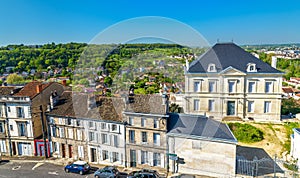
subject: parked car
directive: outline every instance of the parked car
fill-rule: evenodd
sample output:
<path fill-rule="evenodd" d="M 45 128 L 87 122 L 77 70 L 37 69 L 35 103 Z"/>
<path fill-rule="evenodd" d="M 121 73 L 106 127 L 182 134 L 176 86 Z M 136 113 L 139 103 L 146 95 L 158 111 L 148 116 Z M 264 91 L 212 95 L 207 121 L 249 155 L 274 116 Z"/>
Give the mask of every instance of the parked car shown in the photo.
<path fill-rule="evenodd" d="M 144 169 L 140 171 L 134 171 L 130 173 L 127 177 L 128 178 L 160 178 L 160 177 L 157 171 L 154 170 Z"/>
<path fill-rule="evenodd" d="M 94 177 L 97 178 L 115 178 L 119 177 L 120 173 L 119 171 L 116 167 L 112 166 L 107 166 L 101 169 L 99 169 L 94 173 Z"/>
<path fill-rule="evenodd" d="M 70 164 L 66 166 L 65 167 L 65 172 L 70 173 L 68 172 L 78 173 L 82 175 L 90 171 L 91 168 L 87 162 L 83 161 L 77 161 L 75 162 Z"/>

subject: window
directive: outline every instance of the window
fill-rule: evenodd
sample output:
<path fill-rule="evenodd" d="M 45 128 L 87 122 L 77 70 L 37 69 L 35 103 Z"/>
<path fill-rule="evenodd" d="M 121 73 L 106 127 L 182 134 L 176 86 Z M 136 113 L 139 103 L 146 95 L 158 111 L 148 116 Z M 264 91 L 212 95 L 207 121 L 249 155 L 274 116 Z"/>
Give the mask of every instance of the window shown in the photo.
<path fill-rule="evenodd" d="M 82 140 L 82 131 L 81 130 L 77 130 L 77 140 Z"/>
<path fill-rule="evenodd" d="M 130 125 L 134 125 L 134 118 L 133 117 L 129 117 L 129 123 Z"/>
<path fill-rule="evenodd" d="M 147 143 L 147 132 L 142 132 L 142 143 Z"/>
<path fill-rule="evenodd" d="M 192 149 L 201 149 L 201 143 L 198 141 L 192 141 Z"/>
<path fill-rule="evenodd" d="M 56 131 L 56 127 L 52 126 L 51 127 L 51 134 L 54 138 L 55 137 L 57 136 Z"/>
<path fill-rule="evenodd" d="M 146 123 L 146 118 L 141 118 L 141 126 L 144 127 L 145 127 Z"/>
<path fill-rule="evenodd" d="M 68 128 L 68 138 L 73 139 L 73 129 L 72 128 Z"/>
<path fill-rule="evenodd" d="M 89 141 L 95 141 L 95 133 L 93 132 L 89 132 Z"/>
<path fill-rule="evenodd" d="M 154 119 L 154 128 L 159 128 L 159 120 L 158 119 Z"/>
<path fill-rule="evenodd" d="M 112 161 L 115 162 L 119 161 L 119 153 L 117 152 L 112 152 Z"/>
<path fill-rule="evenodd" d="M 2 113 L 2 106 L 0 104 L 0 116 L 1 118 L 3 114 Z"/>
<path fill-rule="evenodd" d="M 108 138 L 107 134 L 101 134 L 102 144 L 108 144 Z"/>
<path fill-rule="evenodd" d="M 196 81 L 198 82 L 194 82 L 194 92 L 200 92 L 200 81 Z"/>
<path fill-rule="evenodd" d="M 135 131 L 133 130 L 129 130 L 129 139 L 130 143 L 135 143 Z"/>
<path fill-rule="evenodd" d="M 64 128 L 59 128 L 60 138 L 64 138 L 65 136 Z"/>
<path fill-rule="evenodd" d="M 249 63 L 247 66 L 247 72 L 257 72 L 256 65 L 257 64 Z"/>
<path fill-rule="evenodd" d="M 9 125 L 11 131 L 13 131 L 13 125 Z"/>
<path fill-rule="evenodd" d="M 80 120 L 76 120 L 76 126 L 79 126 L 77 127 L 81 126 L 81 121 Z"/>
<path fill-rule="evenodd" d="M 112 131 L 117 131 L 118 129 L 117 125 L 116 124 L 112 124 Z"/>
<path fill-rule="evenodd" d="M 0 133 L 4 133 L 4 123 L 2 122 L 0 122 Z"/>
<path fill-rule="evenodd" d="M 141 164 L 145 164 L 148 163 L 148 152 L 146 151 L 141 151 Z"/>
<path fill-rule="evenodd" d="M 265 101 L 264 106 L 264 113 L 269 113 L 271 109 L 271 102 L 269 101 Z"/>
<path fill-rule="evenodd" d="M 80 158 L 84 158 L 84 150 L 83 146 L 78 146 L 78 157 Z"/>
<path fill-rule="evenodd" d="M 210 94 L 211 92 L 215 92 L 215 81 L 209 81 L 209 90 Z"/>
<path fill-rule="evenodd" d="M 211 63 L 208 65 L 208 67 L 207 71 L 210 72 L 216 72 L 216 68 L 215 64 Z"/>
<path fill-rule="evenodd" d="M 94 128 L 94 122 L 90 121 L 89 124 L 89 128 Z"/>
<path fill-rule="evenodd" d="M 59 152 L 59 143 L 55 142 L 53 142 L 53 151 L 55 152 Z"/>
<path fill-rule="evenodd" d="M 10 111 L 11 113 L 11 111 L 10 107 L 7 107 L 9 113 Z"/>
<path fill-rule="evenodd" d="M 161 158 L 160 153 L 154 153 L 153 156 L 153 166 L 160 166 L 161 165 L 160 160 L 161 162 L 160 158 L 161 160 L 160 156 Z"/>
<path fill-rule="evenodd" d="M 19 135 L 20 136 L 27 136 L 26 127 L 26 123 L 24 122 L 20 123 L 18 123 Z"/>
<path fill-rule="evenodd" d="M 117 135 L 113 135 L 113 146 L 118 147 L 118 142 L 119 144 L 118 137 Z"/>
<path fill-rule="evenodd" d="M 195 99 L 194 102 L 194 111 L 199 111 L 199 102 L 201 102 L 197 99 Z"/>
<path fill-rule="evenodd" d="M 103 150 L 102 152 L 102 156 L 103 160 L 105 160 L 109 159 L 108 151 L 107 150 Z"/>
<path fill-rule="evenodd" d="M 228 84 L 229 89 L 228 87 L 229 94 L 230 93 L 234 93 L 235 91 L 235 83 L 237 82 L 233 81 L 229 81 Z"/>
<path fill-rule="evenodd" d="M 106 130 L 107 129 L 106 124 L 107 123 L 101 123 L 101 128 L 102 130 Z"/>
<path fill-rule="evenodd" d="M 67 125 L 71 125 L 72 123 L 72 119 L 71 118 L 67 118 Z"/>
<path fill-rule="evenodd" d="M 254 101 L 248 101 L 248 112 L 254 112 Z"/>
<path fill-rule="evenodd" d="M 153 141 L 154 145 L 160 146 L 160 134 L 158 133 L 153 133 Z"/>
<path fill-rule="evenodd" d="M 24 108 L 22 107 L 16 107 L 17 111 L 17 117 L 20 118 L 24 118 Z"/>
<path fill-rule="evenodd" d="M 273 92 L 273 89 L 272 82 L 268 81 L 266 82 L 265 83 L 265 92 L 268 93 L 269 93 Z"/>
<path fill-rule="evenodd" d="M 255 92 L 255 82 L 249 82 L 248 85 L 248 92 L 251 93 Z"/>
<path fill-rule="evenodd" d="M 213 100 L 209 100 L 209 104 L 208 109 L 210 111 L 214 111 L 215 109 L 215 101 Z"/>

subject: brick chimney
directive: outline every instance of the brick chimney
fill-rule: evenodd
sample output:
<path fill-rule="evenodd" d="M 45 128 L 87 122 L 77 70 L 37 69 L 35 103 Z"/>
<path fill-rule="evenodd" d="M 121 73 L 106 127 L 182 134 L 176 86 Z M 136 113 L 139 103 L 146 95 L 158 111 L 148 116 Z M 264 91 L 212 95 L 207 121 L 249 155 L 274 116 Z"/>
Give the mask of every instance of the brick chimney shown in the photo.
<path fill-rule="evenodd" d="M 37 86 L 36 84 L 36 92 L 39 93 L 42 91 L 42 84 L 38 84 Z"/>
<path fill-rule="evenodd" d="M 67 81 L 66 80 L 62 80 L 62 84 L 63 86 L 67 86 Z"/>

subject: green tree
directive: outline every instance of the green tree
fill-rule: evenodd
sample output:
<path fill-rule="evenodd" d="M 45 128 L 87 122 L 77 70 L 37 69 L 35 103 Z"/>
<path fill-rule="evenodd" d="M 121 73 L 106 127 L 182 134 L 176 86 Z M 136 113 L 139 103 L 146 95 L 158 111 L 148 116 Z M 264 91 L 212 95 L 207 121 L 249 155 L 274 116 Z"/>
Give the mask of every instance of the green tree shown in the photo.
<path fill-rule="evenodd" d="M 24 80 L 22 76 L 18 75 L 15 73 L 8 75 L 6 82 L 9 84 L 20 84 L 24 82 Z"/>

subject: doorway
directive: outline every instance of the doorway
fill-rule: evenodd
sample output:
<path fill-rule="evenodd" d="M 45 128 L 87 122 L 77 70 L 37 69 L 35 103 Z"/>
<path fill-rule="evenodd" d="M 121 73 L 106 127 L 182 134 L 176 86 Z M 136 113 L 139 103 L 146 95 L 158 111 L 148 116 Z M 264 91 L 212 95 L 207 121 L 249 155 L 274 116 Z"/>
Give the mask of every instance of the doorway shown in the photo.
<path fill-rule="evenodd" d="M 72 153 L 73 149 L 72 145 L 68 145 L 69 157 L 70 158 L 72 158 Z"/>
<path fill-rule="evenodd" d="M 92 148 L 90 149 L 91 153 L 90 151 L 91 157 L 91 162 L 97 162 L 97 159 L 96 148 Z"/>
<path fill-rule="evenodd" d="M 65 158 L 66 157 L 66 153 L 64 152 L 66 151 L 65 148 L 66 150 L 65 145 L 66 144 L 62 144 L 62 158 Z"/>
<path fill-rule="evenodd" d="M 130 150 L 130 167 L 136 167 L 136 150 Z"/>
<path fill-rule="evenodd" d="M 235 115 L 235 101 L 228 101 L 227 104 L 227 115 L 231 116 Z"/>

